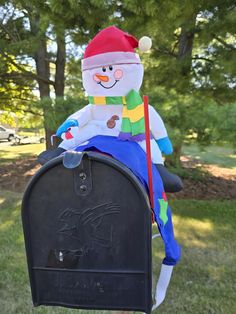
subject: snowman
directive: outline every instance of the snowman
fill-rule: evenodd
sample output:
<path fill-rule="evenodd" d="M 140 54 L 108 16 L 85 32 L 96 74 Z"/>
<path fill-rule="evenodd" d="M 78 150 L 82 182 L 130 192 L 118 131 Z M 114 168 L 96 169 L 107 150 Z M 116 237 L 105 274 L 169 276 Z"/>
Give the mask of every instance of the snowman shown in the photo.
<path fill-rule="evenodd" d="M 138 41 L 135 37 L 119 29 L 114 26 L 110 26 L 100 32 L 91 40 L 86 49 L 82 63 L 82 72 L 83 86 L 88 96 L 89 104 L 82 109 L 69 116 L 65 122 L 58 129 L 56 135 L 63 139 L 58 151 L 70 150 L 80 145 L 82 145 L 91 138 L 97 135 L 113 136 L 117 137 L 121 140 L 132 141 L 136 141 L 145 152 L 146 150 L 144 115 L 144 110 L 142 98 L 139 94 L 139 90 L 142 84 L 144 71 L 139 55 L 135 52 L 135 48 L 139 48 L 143 53 L 151 48 L 151 39 L 145 36 Z M 172 145 L 167 133 L 165 126 L 160 116 L 153 107 L 149 104 L 149 116 L 151 132 L 151 154 L 152 162 L 156 165 L 163 180 L 164 187 L 167 192 L 175 192 L 182 189 L 182 184 L 179 178 L 167 171 L 163 164 L 162 153 L 167 155 L 172 153 Z"/>
<path fill-rule="evenodd" d="M 50 159 L 58 155 L 67 150 L 72 150 L 87 143 L 92 138 L 99 135 L 116 137 L 121 141 L 129 141 L 136 142 L 146 152 L 144 113 L 144 108 L 142 99 L 139 92 L 143 79 L 144 69 L 139 56 L 135 51 L 135 48 L 139 48 L 142 52 L 151 49 L 151 40 L 147 37 L 143 37 L 139 41 L 131 35 L 119 29 L 114 26 L 110 26 L 100 32 L 91 40 L 86 49 L 82 63 L 82 72 L 83 86 L 88 96 L 89 104 L 82 109 L 69 116 L 65 122 L 58 128 L 56 135 L 62 138 L 62 142 L 56 150 L 47 152 L 38 157 L 41 159 Z M 172 145 L 161 117 L 153 107 L 149 104 L 149 114 L 151 137 L 151 157 L 152 161 L 157 167 L 163 181 L 164 187 L 166 192 L 175 192 L 182 189 L 182 185 L 181 180 L 177 176 L 170 173 L 163 165 L 162 153 L 167 155 L 172 153 Z M 157 285 L 155 298 L 156 302 L 154 308 L 158 306 L 163 302 L 170 280 L 174 263 L 173 265 L 163 263 Z"/>

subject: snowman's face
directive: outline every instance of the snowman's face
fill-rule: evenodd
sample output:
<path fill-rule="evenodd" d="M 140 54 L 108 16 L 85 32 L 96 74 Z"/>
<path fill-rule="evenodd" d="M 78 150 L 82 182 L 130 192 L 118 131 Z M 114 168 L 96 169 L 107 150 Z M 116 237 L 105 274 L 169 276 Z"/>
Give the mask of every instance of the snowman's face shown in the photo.
<path fill-rule="evenodd" d="M 83 71 L 82 73 L 83 83 L 84 88 L 89 96 L 125 96 L 133 89 L 137 91 L 140 89 L 142 83 L 143 77 L 143 64 L 122 64 L 120 65 L 113 65 L 101 67 Z"/>

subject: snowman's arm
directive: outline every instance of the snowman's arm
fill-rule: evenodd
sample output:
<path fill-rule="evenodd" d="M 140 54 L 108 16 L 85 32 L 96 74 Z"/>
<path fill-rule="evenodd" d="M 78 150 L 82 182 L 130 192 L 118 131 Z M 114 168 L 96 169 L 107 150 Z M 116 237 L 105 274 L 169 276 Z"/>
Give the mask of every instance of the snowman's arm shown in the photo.
<path fill-rule="evenodd" d="M 92 118 L 92 105 L 90 104 L 88 105 L 74 113 L 67 118 L 67 120 L 69 120 L 74 119 L 78 121 L 79 128 L 87 124 Z"/>
<path fill-rule="evenodd" d="M 149 105 L 149 117 L 150 121 L 151 131 L 158 145 L 160 150 L 163 154 L 168 155 L 172 154 L 173 150 L 172 144 L 168 136 L 163 120 L 153 107 Z"/>
<path fill-rule="evenodd" d="M 158 140 L 162 138 L 168 137 L 167 131 L 165 127 L 164 123 L 162 119 L 155 109 L 150 105 L 149 106 L 149 114 L 150 126 L 152 134 L 156 140 Z"/>

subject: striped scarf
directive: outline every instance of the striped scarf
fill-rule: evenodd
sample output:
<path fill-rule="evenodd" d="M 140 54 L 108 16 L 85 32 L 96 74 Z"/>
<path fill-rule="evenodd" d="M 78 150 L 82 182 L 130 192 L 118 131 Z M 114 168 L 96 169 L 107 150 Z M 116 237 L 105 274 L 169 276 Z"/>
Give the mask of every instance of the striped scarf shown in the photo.
<path fill-rule="evenodd" d="M 142 99 L 139 93 L 132 89 L 126 96 L 116 96 L 112 97 L 106 96 L 108 97 L 102 96 L 89 96 L 89 103 L 95 105 L 119 105 L 123 104 L 122 121 L 121 131 L 118 138 L 122 140 L 135 141 L 141 141 L 145 139 L 145 130 L 144 111 L 144 107 Z"/>

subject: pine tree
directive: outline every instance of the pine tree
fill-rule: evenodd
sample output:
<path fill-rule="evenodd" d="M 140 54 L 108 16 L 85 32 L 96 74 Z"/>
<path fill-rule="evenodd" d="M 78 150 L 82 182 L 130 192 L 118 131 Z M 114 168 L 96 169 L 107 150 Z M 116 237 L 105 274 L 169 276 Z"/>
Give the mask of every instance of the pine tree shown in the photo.
<path fill-rule="evenodd" d="M 146 71 L 143 89 L 145 93 L 150 94 L 150 100 L 163 115 L 171 128 L 172 137 L 174 141 L 175 150 L 171 160 L 174 165 L 179 165 L 182 144 L 187 137 L 194 137 L 200 143 L 209 143 L 212 138 L 210 130 L 213 118 L 207 107 L 226 104 L 235 101 L 236 66 L 235 49 L 236 51 L 235 36 L 236 6 L 234 1 L 222 1 L 218 0 L 204 1 L 154 1 L 150 0 L 138 1 L 125 0 L 120 2 L 120 13 L 123 19 L 120 25 L 138 37 L 149 35 L 153 40 L 152 54 L 143 56 Z M 202 120 L 201 114 L 208 118 Z"/>

